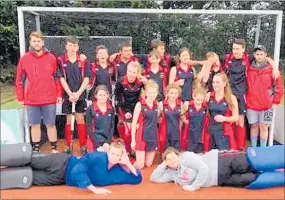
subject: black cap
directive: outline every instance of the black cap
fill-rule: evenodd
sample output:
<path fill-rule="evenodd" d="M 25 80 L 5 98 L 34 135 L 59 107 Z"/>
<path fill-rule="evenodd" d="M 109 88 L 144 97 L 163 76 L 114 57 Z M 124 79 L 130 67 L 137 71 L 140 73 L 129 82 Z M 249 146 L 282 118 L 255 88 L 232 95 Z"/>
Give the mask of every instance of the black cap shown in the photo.
<path fill-rule="evenodd" d="M 262 45 L 260 45 L 256 46 L 253 50 L 255 52 L 258 50 L 266 52 L 266 47 Z"/>

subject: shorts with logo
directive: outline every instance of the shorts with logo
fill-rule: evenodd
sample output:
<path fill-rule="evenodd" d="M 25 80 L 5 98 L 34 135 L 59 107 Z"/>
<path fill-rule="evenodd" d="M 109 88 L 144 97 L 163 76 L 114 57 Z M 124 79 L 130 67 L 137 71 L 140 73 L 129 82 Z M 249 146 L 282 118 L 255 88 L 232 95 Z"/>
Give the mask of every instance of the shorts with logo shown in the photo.
<path fill-rule="evenodd" d="M 271 108 L 264 111 L 258 111 L 250 109 L 247 109 L 247 117 L 249 124 L 253 124 L 258 123 L 270 125 L 272 124 L 273 116 L 273 108 Z"/>

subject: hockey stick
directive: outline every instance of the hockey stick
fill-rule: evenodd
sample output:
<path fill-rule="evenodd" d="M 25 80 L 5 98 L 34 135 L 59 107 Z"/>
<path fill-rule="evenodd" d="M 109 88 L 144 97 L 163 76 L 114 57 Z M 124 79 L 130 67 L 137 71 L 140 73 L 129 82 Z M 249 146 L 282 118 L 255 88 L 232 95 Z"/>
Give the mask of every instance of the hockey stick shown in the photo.
<path fill-rule="evenodd" d="M 72 102 L 72 108 L 71 123 L 71 138 L 70 149 L 73 154 L 73 145 L 74 131 L 75 116 L 75 108 L 76 102 Z"/>

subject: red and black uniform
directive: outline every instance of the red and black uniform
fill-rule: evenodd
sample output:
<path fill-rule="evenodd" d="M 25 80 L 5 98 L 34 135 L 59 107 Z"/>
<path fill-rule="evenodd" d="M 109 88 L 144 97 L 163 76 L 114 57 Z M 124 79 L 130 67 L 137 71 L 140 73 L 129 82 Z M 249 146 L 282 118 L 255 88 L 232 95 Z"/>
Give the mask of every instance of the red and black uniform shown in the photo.
<path fill-rule="evenodd" d="M 145 70 L 144 75 L 148 80 L 150 79 L 154 81 L 158 84 L 159 88 L 159 93 L 157 99 L 159 101 L 163 101 L 164 99 L 164 92 L 167 85 L 166 75 L 164 70 L 160 65 L 159 67 L 159 71 L 156 73 L 154 73 L 152 72 L 150 67 Z"/>
<path fill-rule="evenodd" d="M 164 56 L 161 56 L 160 58 L 161 60 L 159 64 L 164 70 L 165 74 L 167 78 L 168 79 L 171 66 L 171 63 L 172 59 L 170 54 L 166 53 L 165 52 Z M 145 69 L 150 68 L 151 64 L 149 61 L 149 57 L 147 54 L 146 59 L 146 64 Z M 143 61 L 142 63 L 144 63 Z"/>
<path fill-rule="evenodd" d="M 121 59 L 121 55 L 119 55 L 113 60 L 112 65 L 114 66 L 117 80 L 121 77 L 125 76 L 127 72 L 127 66 L 130 62 L 134 61 L 138 61 L 138 58 L 134 56 L 131 56 L 129 60 L 127 62 L 123 62 Z"/>
<path fill-rule="evenodd" d="M 179 100 L 176 101 L 176 106 L 173 108 L 170 107 L 167 100 L 163 100 L 163 109 L 161 118 L 162 120 L 159 126 L 159 150 L 162 154 L 170 145 L 178 150 L 180 150 L 181 132 L 181 122 L 180 118 L 181 114 L 181 101 Z"/>
<path fill-rule="evenodd" d="M 143 87 L 143 83 L 137 79 L 134 83 L 129 83 L 127 76 L 125 76 L 120 78 L 116 84 L 115 89 L 115 98 L 117 102 L 117 109 L 119 120 L 121 122 L 126 122 L 131 123 L 133 118 L 129 119 L 125 119 L 124 115 L 128 112 L 132 114 L 133 116 L 133 112 L 135 108 L 136 103 L 139 101 L 141 90 Z M 131 150 L 130 143 L 131 145 L 131 130 L 127 127 L 125 123 L 119 123 L 118 124 L 117 128 L 120 136 L 124 141 L 125 142 L 127 151 L 130 152 Z"/>
<path fill-rule="evenodd" d="M 105 143 L 110 143 L 112 139 L 114 131 L 114 125 L 115 113 L 113 108 L 108 102 L 107 106 L 107 110 L 106 112 L 102 112 L 100 108 L 98 106 L 96 101 L 93 101 L 91 105 L 87 108 L 86 114 L 87 134 L 88 132 L 87 141 L 87 148 L 88 152 L 92 152 L 93 151 L 97 148 L 101 146 Z"/>
<path fill-rule="evenodd" d="M 244 54 L 242 58 L 238 59 L 234 58 L 233 54 L 227 54 L 225 58 L 224 64 L 224 68 L 228 76 L 233 94 L 237 97 L 238 102 L 239 112 L 241 114 L 245 114 L 246 112 L 246 108 L 245 95 L 247 91 L 247 86 L 248 86 L 246 78 L 246 72 L 251 63 L 252 59 L 248 54 Z"/>
<path fill-rule="evenodd" d="M 18 101 L 24 101 L 24 105 L 37 106 L 52 104 L 56 104 L 57 98 L 62 96 L 62 88 L 57 76 L 58 67 L 57 64 L 57 60 L 55 56 L 47 51 L 43 51 L 42 55 L 38 56 L 35 52 L 29 51 L 23 56 L 21 58 L 18 65 L 15 83 L 16 94 Z M 27 85 L 25 85 L 25 80 L 26 82 Z"/>
<path fill-rule="evenodd" d="M 215 75 L 224 71 L 222 67 L 222 65 L 220 65 L 219 69 L 216 71 L 215 72 L 212 68 L 210 72 L 209 78 L 206 84 L 206 89 L 207 87 L 208 92 L 212 92 L 213 90 L 213 85 L 212 87 L 213 82 L 213 78 Z"/>
<path fill-rule="evenodd" d="M 158 143 L 158 129 L 157 125 L 158 121 L 158 103 L 156 100 L 153 104 L 153 107 L 151 108 L 146 104 L 145 99 L 141 99 L 140 101 L 141 105 L 141 111 L 138 120 L 138 128 L 136 131 L 135 137 L 136 145 L 135 150 L 140 151 L 148 151 L 146 152 L 154 151 L 156 150 Z"/>
<path fill-rule="evenodd" d="M 233 124 L 229 122 L 216 122 L 214 118 L 216 115 L 231 116 L 232 114 L 225 99 L 222 99 L 222 100 L 218 102 L 215 98 L 215 92 L 212 92 L 209 100 L 208 107 L 210 116 L 209 123 L 209 133 L 211 137 L 210 139 L 211 147 L 212 149 L 227 150 L 232 149 L 236 149 L 236 145 L 233 128 Z M 204 144 L 207 145 L 209 144 Z"/>
<path fill-rule="evenodd" d="M 112 94 L 112 83 L 115 79 L 114 78 L 114 68 L 109 62 L 106 68 L 104 68 L 101 66 L 100 66 L 99 62 L 93 62 L 92 64 L 91 62 L 92 79 L 90 82 L 92 86 L 92 88 L 90 91 L 91 96 L 90 94 L 88 98 L 90 100 L 94 99 L 93 98 L 93 94 L 97 86 L 102 84 L 107 86 L 108 89 L 110 94 Z"/>
<path fill-rule="evenodd" d="M 185 81 L 183 86 L 182 87 L 182 93 L 181 97 L 182 101 L 188 101 L 192 100 L 192 91 L 193 87 L 194 79 L 195 74 L 194 67 L 190 66 L 189 65 L 187 70 L 183 70 L 181 66 L 179 64 L 176 68 L 177 70 L 175 82 L 176 81 L 180 79 L 184 79 Z"/>
<path fill-rule="evenodd" d="M 68 57 L 66 53 L 65 55 L 58 57 L 59 65 L 60 65 L 58 74 L 65 79 L 69 87 L 72 92 L 77 92 L 80 88 L 84 78 L 86 77 L 90 78 L 91 76 L 91 71 L 90 66 L 87 61 L 81 61 L 79 55 L 77 55 L 76 60 L 74 63 L 70 62 Z M 63 97 L 62 112 L 66 114 L 71 114 L 72 112 L 72 104 L 69 100 L 69 95 L 65 92 L 64 91 Z M 83 92 L 76 103 L 75 110 L 78 113 L 83 113 L 85 112 L 86 104 L 85 97 L 86 99 L 86 92 Z M 84 124 L 77 124 L 78 131 L 79 135 L 79 140 L 80 146 L 85 146 L 86 144 L 86 125 Z M 65 137 L 67 145 L 70 146 L 71 142 L 71 138 L 72 136 L 70 124 L 66 124 L 65 129 Z"/>
<path fill-rule="evenodd" d="M 244 53 L 241 59 L 238 59 L 234 58 L 233 54 L 230 54 L 226 55 L 224 64 L 224 68 L 228 76 L 232 90 L 233 94 L 236 96 L 238 104 L 239 114 L 241 115 L 245 115 L 247 108 L 246 102 L 245 99 L 245 95 L 247 91 L 248 86 L 246 78 L 246 73 L 248 68 L 253 60 L 252 57 L 245 53 Z M 243 149 L 245 148 L 246 134 L 246 126 L 241 126 L 237 125 L 236 128 L 236 136 L 237 144 L 238 148 Z"/>
<path fill-rule="evenodd" d="M 247 103 L 247 107 L 256 111 L 263 111 L 267 110 L 272 107 L 273 104 L 280 104 L 284 93 L 284 88 L 282 79 L 282 75 L 281 73 L 277 79 L 274 78 L 272 74 L 273 69 L 271 65 L 266 62 L 264 65 L 265 66 L 257 67 L 254 61 L 251 66 L 248 68 L 247 73 L 248 90 L 246 96 Z"/>
<path fill-rule="evenodd" d="M 184 126 L 182 134 L 181 142 L 182 150 L 187 151 L 192 151 L 196 153 L 200 153 L 204 152 L 204 135 L 208 133 L 206 133 L 208 126 L 208 117 L 207 113 L 208 109 L 206 104 L 203 104 L 201 109 L 197 110 L 195 106 L 193 101 L 190 101 L 188 110 L 185 114 L 186 119 L 190 122 Z"/>

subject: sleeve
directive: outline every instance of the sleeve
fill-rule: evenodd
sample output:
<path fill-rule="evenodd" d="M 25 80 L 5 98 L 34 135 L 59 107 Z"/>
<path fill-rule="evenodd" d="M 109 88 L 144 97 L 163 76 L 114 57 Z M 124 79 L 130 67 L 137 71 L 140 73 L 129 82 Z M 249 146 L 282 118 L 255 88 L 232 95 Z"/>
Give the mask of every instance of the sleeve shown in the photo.
<path fill-rule="evenodd" d="M 209 175 L 209 168 L 199 155 L 196 154 L 192 152 L 185 152 L 183 156 L 182 156 L 184 161 L 185 159 L 186 166 L 193 169 L 197 171 L 197 175 L 194 181 L 190 186 L 192 191 L 198 190 L 205 182 L 207 179 Z"/>
<path fill-rule="evenodd" d="M 72 179 L 76 181 L 77 186 L 81 188 L 85 188 L 91 185 L 93 185 L 92 184 L 88 175 L 89 166 L 90 167 L 91 167 L 95 165 L 102 165 L 102 159 L 101 159 L 103 155 L 102 152 L 92 152 L 94 153 L 89 153 L 85 156 L 80 159 L 76 165 L 72 168 L 71 173 Z"/>
<path fill-rule="evenodd" d="M 284 76 L 280 73 L 279 77 L 275 80 L 274 90 L 273 101 L 272 100 L 273 104 L 280 104 L 282 100 L 284 93 L 284 89 L 282 77 Z"/>
<path fill-rule="evenodd" d="M 58 61 L 55 57 L 54 67 L 55 71 L 54 72 L 54 76 L 56 87 L 57 93 L 57 97 L 62 97 L 63 93 L 63 88 L 60 82 L 60 77 L 62 77 L 62 74 L 60 70 L 60 64 L 59 66 Z"/>
<path fill-rule="evenodd" d="M 75 165 L 71 171 L 71 175 L 73 180 L 75 180 L 78 187 L 82 188 L 86 188 L 92 184 L 89 178 L 87 173 L 88 171 L 88 156 L 90 155 L 87 155 L 79 160 L 79 162 Z"/>
<path fill-rule="evenodd" d="M 135 175 L 132 173 L 125 171 L 122 173 L 126 173 L 126 177 L 124 183 L 125 184 L 129 184 L 133 185 L 138 184 L 142 182 L 142 176 L 141 172 L 137 169 L 136 168 L 137 174 L 138 175 Z"/>
<path fill-rule="evenodd" d="M 150 181 L 154 183 L 164 183 L 173 182 L 174 180 L 170 173 L 170 172 L 167 168 L 166 164 L 163 161 L 161 164 L 157 166 L 157 167 L 152 173 L 150 177 Z"/>
<path fill-rule="evenodd" d="M 92 135 L 92 124 L 93 126 L 92 121 L 92 109 L 91 105 L 87 108 L 86 113 L 86 119 L 87 133 L 88 135 Z"/>
<path fill-rule="evenodd" d="M 113 113 L 110 120 L 111 120 L 111 123 L 109 128 L 110 132 L 108 139 L 107 143 L 108 142 L 110 144 L 112 139 L 115 128 L 115 123 L 114 125 L 115 121 L 115 114 Z"/>
<path fill-rule="evenodd" d="M 88 77 L 88 78 L 92 77 L 91 66 L 91 65 L 86 59 L 85 64 L 84 68 L 85 67 L 84 73 L 85 71 L 84 76 L 84 77 Z"/>
<path fill-rule="evenodd" d="M 26 78 L 26 74 L 23 68 L 22 63 L 22 59 L 20 59 L 18 65 L 16 75 L 15 86 L 16 96 L 18 101 L 24 101 L 24 83 Z"/>

